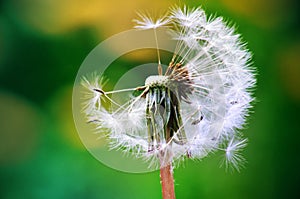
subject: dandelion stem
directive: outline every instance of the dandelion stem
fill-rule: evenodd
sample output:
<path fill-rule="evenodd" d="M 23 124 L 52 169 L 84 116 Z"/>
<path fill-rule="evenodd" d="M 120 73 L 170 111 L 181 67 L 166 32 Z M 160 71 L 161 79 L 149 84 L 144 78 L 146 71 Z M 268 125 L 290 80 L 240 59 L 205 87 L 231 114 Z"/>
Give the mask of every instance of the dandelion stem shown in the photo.
<path fill-rule="evenodd" d="M 175 199 L 174 182 L 173 174 L 172 161 L 172 153 L 170 149 L 171 149 L 172 145 L 167 145 L 160 153 L 160 176 L 162 189 L 162 193 L 163 199 Z M 170 133 L 170 127 L 167 127 L 166 132 L 166 139 L 167 141 L 171 140 Z"/>
<path fill-rule="evenodd" d="M 173 173 L 173 169 L 171 163 L 170 161 L 170 163 L 160 169 L 160 176 L 162 189 L 162 193 L 163 199 L 175 199 L 174 182 Z"/>

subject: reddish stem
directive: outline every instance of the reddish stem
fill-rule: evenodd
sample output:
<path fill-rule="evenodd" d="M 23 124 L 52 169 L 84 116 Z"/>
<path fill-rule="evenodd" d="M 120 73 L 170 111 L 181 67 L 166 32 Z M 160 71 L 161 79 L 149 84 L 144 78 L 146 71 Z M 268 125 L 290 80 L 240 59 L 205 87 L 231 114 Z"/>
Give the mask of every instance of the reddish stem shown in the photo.
<path fill-rule="evenodd" d="M 160 176 L 162 188 L 162 193 L 163 199 L 175 199 L 174 185 L 173 170 L 170 162 L 169 164 L 165 166 L 160 169 Z"/>

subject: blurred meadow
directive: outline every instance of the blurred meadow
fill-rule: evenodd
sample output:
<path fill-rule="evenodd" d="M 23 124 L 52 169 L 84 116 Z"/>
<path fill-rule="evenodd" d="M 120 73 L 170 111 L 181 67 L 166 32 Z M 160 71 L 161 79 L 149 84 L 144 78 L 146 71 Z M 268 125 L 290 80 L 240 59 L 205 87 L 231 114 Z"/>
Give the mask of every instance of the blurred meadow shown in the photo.
<path fill-rule="evenodd" d="M 243 132 L 249 139 L 249 143 L 243 154 L 247 160 L 246 168 L 239 173 L 226 172 L 224 168 L 219 168 L 221 154 L 214 154 L 200 162 L 188 161 L 175 170 L 175 189 L 177 198 L 194 198 L 217 199 L 221 198 L 240 199 L 261 198 L 265 199 L 284 198 L 300 198 L 300 157 L 299 153 L 300 125 L 300 2 L 296 0 L 167 0 L 163 1 L 155 0 L 108 1 L 100 0 L 1 0 L 0 5 L 0 185 L 0 199 L 83 199 L 161 198 L 161 190 L 158 171 L 144 174 L 130 174 L 114 170 L 97 161 L 85 148 L 81 142 L 75 127 L 72 115 L 72 91 L 75 78 L 80 65 L 91 50 L 103 40 L 115 34 L 133 28 L 132 20 L 136 15 L 136 11 L 148 11 L 161 14 L 174 4 L 185 4 L 189 6 L 202 6 L 208 15 L 222 16 L 234 24 L 253 54 L 253 62 L 258 72 L 258 83 L 255 91 L 256 103 L 247 125 Z M 141 61 L 141 57 L 132 56 L 115 64 L 130 66 L 131 63 Z"/>

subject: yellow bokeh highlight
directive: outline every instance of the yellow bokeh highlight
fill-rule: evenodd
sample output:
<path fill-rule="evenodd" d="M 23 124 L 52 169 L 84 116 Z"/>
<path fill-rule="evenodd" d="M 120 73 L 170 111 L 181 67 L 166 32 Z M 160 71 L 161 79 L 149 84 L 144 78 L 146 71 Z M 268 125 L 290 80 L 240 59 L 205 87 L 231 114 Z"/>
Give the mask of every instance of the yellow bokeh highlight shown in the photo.
<path fill-rule="evenodd" d="M 10 2 L 10 7 L 15 14 L 27 28 L 30 27 L 35 30 L 48 34 L 61 34 L 74 29 L 82 27 L 91 27 L 100 31 L 102 35 L 106 37 L 119 32 L 129 29 L 133 27 L 132 19 L 136 16 L 136 11 L 166 11 L 171 4 L 171 0 L 167 1 L 152 0 L 150 4 L 148 0 L 136 0 L 128 1 L 112 0 L 108 1 L 100 0 L 53 0 L 15 0 Z"/>

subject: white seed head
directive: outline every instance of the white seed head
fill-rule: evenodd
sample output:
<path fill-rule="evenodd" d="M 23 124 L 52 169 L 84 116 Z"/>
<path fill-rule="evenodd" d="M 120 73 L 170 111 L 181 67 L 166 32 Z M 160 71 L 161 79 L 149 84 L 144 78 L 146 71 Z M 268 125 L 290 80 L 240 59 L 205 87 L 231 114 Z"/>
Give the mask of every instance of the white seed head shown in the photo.
<path fill-rule="evenodd" d="M 110 132 L 111 148 L 121 149 L 151 161 L 166 162 L 173 160 L 182 160 L 187 157 L 195 159 L 200 159 L 217 150 L 221 149 L 224 143 L 228 143 L 228 147 L 224 149 L 226 158 L 225 163 L 238 170 L 239 161 L 244 160 L 240 154 L 241 150 L 246 144 L 246 140 L 239 141 L 235 137 L 241 137 L 240 130 L 244 124 L 253 99 L 251 91 L 256 82 L 253 68 L 249 66 L 251 55 L 233 28 L 227 26 L 222 18 L 207 18 L 203 10 L 199 8 L 192 9 L 175 7 L 171 9 L 170 15 L 161 18 L 155 21 L 150 17 L 139 14 L 140 20 L 134 20 L 137 24 L 136 29 L 155 29 L 168 24 L 173 39 L 177 41 L 177 45 L 174 50 L 174 57 L 170 62 L 168 68 L 164 75 L 151 76 L 146 79 L 145 84 L 135 89 L 142 92 L 139 96 L 131 98 L 127 103 L 119 105 L 108 97 L 102 89 L 97 77 L 93 84 L 85 78 L 83 82 L 90 94 L 85 107 L 85 111 L 91 121 L 95 121 L 99 129 L 105 129 Z M 110 102 L 114 108 L 107 109 L 101 105 L 101 99 Z M 158 158 L 162 151 L 167 149 L 165 160 Z"/>

